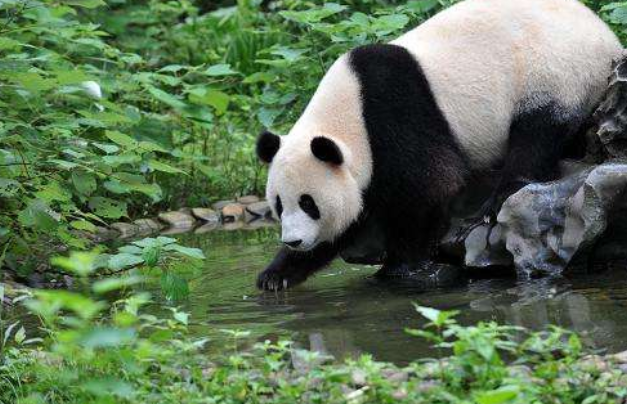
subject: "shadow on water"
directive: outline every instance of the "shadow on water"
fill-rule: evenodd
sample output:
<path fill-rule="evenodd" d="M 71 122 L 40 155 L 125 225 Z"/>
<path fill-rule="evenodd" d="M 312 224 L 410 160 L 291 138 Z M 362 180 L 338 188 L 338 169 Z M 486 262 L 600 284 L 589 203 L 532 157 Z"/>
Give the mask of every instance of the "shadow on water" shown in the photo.
<path fill-rule="evenodd" d="M 233 344 L 232 338 L 218 329 L 234 329 L 250 331 L 250 336 L 239 342 L 246 345 L 258 340 L 290 337 L 305 347 L 325 351 L 339 357 L 353 356 L 363 353 L 372 353 L 377 359 L 404 363 L 416 358 L 435 355 L 426 342 L 406 334 L 403 329 L 419 327 L 424 323 L 415 312 L 412 303 L 448 310 L 455 309 L 461 312 L 458 318 L 462 324 L 472 324 L 482 320 L 491 320 L 538 329 L 553 324 L 578 331 L 590 347 L 602 350 L 615 351 L 627 349 L 627 267 L 596 274 L 580 274 L 558 279 L 541 279 L 519 282 L 513 276 L 467 279 L 452 287 L 427 287 L 423 284 L 377 282 L 371 276 L 377 268 L 343 263 L 338 260 L 331 267 L 299 287 L 280 293 L 261 293 L 254 288 L 256 275 L 269 262 L 277 248 L 277 235 L 273 228 L 252 231 L 215 232 L 202 235 L 182 235 L 180 240 L 187 245 L 202 248 L 208 257 L 203 270 L 190 281 L 190 296 L 186 301 L 177 303 L 192 313 L 194 335 L 211 337 L 211 350 L 222 351 Z"/>

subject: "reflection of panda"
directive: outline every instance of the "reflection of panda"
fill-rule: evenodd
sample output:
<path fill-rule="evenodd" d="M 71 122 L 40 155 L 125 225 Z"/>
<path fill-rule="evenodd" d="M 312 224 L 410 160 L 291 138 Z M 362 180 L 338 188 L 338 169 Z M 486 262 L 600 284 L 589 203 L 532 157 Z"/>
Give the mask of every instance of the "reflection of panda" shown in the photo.
<path fill-rule="evenodd" d="M 384 272 L 412 266 L 428 256 L 447 218 L 447 205 L 463 186 L 470 175 L 502 163 L 499 185 L 487 204 L 485 213 L 494 213 L 505 196 L 519 188 L 524 182 L 548 180 L 554 175 L 564 141 L 577 131 L 600 99 L 607 84 L 612 59 L 621 47 L 608 27 L 576 0 L 467 0 L 442 12 L 390 44 L 359 47 L 338 59 L 329 70 L 303 114 L 288 135 L 282 138 L 265 131 L 257 145 L 260 159 L 271 164 L 266 194 L 281 222 L 284 247 L 259 278 L 259 287 L 274 290 L 299 283 L 334 259 L 363 229 L 363 223 L 375 223 L 385 244 Z"/>

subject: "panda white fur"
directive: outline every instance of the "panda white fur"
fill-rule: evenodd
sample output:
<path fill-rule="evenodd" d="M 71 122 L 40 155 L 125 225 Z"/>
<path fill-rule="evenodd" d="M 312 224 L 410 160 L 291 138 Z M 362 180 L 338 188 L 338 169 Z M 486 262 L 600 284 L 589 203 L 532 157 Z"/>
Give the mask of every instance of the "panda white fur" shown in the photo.
<path fill-rule="evenodd" d="M 575 0 L 466 0 L 440 13 L 389 44 L 361 46 L 340 57 L 328 71 L 306 109 L 287 136 L 280 137 L 265 131 L 258 140 L 257 149 L 260 159 L 270 164 L 267 197 L 281 221 L 284 247 L 258 279 L 258 287 L 278 290 L 301 282 L 334 259 L 364 228 L 364 223 L 376 223 L 386 246 L 382 273 L 400 267 L 409 267 L 428 257 L 446 222 L 448 205 L 472 175 L 501 163 L 501 180 L 483 213 L 494 214 L 503 198 L 527 182 L 552 179 L 565 142 L 575 135 L 602 97 L 613 58 L 622 49 L 615 35 L 593 12 Z"/>

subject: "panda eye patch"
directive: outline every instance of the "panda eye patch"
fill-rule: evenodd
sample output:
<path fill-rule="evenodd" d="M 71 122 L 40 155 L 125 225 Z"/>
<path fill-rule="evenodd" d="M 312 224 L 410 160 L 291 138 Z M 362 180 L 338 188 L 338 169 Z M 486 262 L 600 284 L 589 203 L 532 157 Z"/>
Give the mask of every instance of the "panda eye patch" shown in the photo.
<path fill-rule="evenodd" d="M 283 210 L 283 208 L 281 200 L 279 196 L 276 197 L 276 202 L 275 206 L 276 212 L 279 218 L 281 217 Z"/>
<path fill-rule="evenodd" d="M 320 213 L 318 208 L 313 198 L 309 194 L 305 194 L 300 197 L 299 201 L 299 205 L 302 210 L 309 215 L 312 219 L 317 220 L 320 218 Z"/>

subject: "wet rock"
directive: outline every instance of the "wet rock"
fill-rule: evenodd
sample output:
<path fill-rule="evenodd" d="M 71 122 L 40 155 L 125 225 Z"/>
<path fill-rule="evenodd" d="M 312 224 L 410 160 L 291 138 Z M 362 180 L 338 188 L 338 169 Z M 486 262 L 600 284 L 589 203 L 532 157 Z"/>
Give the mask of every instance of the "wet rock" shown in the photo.
<path fill-rule="evenodd" d="M 121 237 L 121 235 L 119 231 L 113 228 L 101 226 L 96 226 L 95 235 L 95 241 L 100 241 L 111 240 L 116 238 Z"/>
<path fill-rule="evenodd" d="M 596 133 L 596 140 L 600 141 L 601 148 L 605 155 L 600 157 L 619 158 L 627 158 L 627 121 L 625 118 L 627 115 L 627 51 L 624 51 L 622 56 L 618 58 L 614 63 L 614 68 L 609 83 L 609 87 L 604 100 L 595 113 L 594 116 L 598 123 L 598 130 Z"/>
<path fill-rule="evenodd" d="M 356 369 L 351 372 L 351 381 L 353 385 L 360 387 L 366 385 L 367 381 L 367 376 L 365 371 L 361 369 Z"/>
<path fill-rule="evenodd" d="M 245 221 L 249 222 L 261 218 L 271 218 L 272 214 L 270 206 L 267 201 L 261 201 L 250 204 L 245 207 Z"/>
<path fill-rule="evenodd" d="M 222 230 L 229 231 L 239 230 L 244 228 L 245 226 L 245 224 L 243 222 L 239 221 L 235 222 L 232 222 L 226 223 L 222 226 Z"/>
<path fill-rule="evenodd" d="M 573 261 L 589 255 L 596 243 L 614 220 L 623 217 L 626 203 L 624 192 L 627 188 L 627 163 L 607 162 L 593 169 L 589 169 L 554 182 L 528 185 L 507 199 L 499 213 L 497 220 L 498 242 L 502 242 L 513 257 L 514 264 L 518 270 L 525 274 L 530 275 L 539 272 L 552 274 L 559 273 Z"/>
<path fill-rule="evenodd" d="M 194 217 L 205 222 L 210 223 L 217 223 L 220 221 L 220 217 L 218 213 L 212 209 L 208 208 L 193 208 L 191 211 Z"/>
<path fill-rule="evenodd" d="M 388 370 L 382 371 L 383 376 L 390 382 L 393 383 L 399 383 L 406 382 L 409 378 L 409 376 L 408 372 L 404 371 L 400 371 L 392 369 Z"/>
<path fill-rule="evenodd" d="M 223 200 L 215 203 L 210 207 L 216 211 L 221 211 L 224 207 L 228 205 L 237 202 L 233 200 Z"/>
<path fill-rule="evenodd" d="M 194 234 L 204 234 L 215 230 L 219 228 L 219 223 L 215 222 L 209 222 L 194 229 Z"/>
<path fill-rule="evenodd" d="M 229 223 L 238 221 L 244 218 L 244 205 L 237 203 L 232 203 L 227 205 L 222 208 L 222 219 L 224 223 Z"/>
<path fill-rule="evenodd" d="M 182 211 L 172 211 L 168 212 L 159 213 L 158 217 L 161 221 L 165 222 L 168 226 L 176 228 L 189 228 L 193 227 L 196 222 L 195 218 L 189 213 Z"/>
<path fill-rule="evenodd" d="M 616 362 L 622 364 L 627 364 L 627 351 L 622 351 L 624 352 L 617 353 L 611 356 L 612 359 Z"/>
<path fill-rule="evenodd" d="M 124 238 L 130 238 L 136 236 L 139 232 L 139 226 L 129 223 L 117 222 L 110 225 L 110 227 L 116 231 L 119 235 L 119 237 Z"/>
<path fill-rule="evenodd" d="M 148 234 L 155 233 L 163 229 L 165 227 L 155 219 L 144 218 L 146 219 L 140 219 L 133 221 L 133 224 L 137 226 L 139 233 L 144 234 Z"/>
<path fill-rule="evenodd" d="M 169 227 L 161 232 L 159 233 L 162 235 L 174 235 L 187 233 L 192 231 L 194 229 L 193 225 L 188 227 Z"/>
<path fill-rule="evenodd" d="M 254 195 L 247 195 L 245 196 L 244 196 L 237 198 L 237 202 L 244 205 L 247 205 L 259 202 L 260 200 L 260 198 L 258 196 Z"/>

